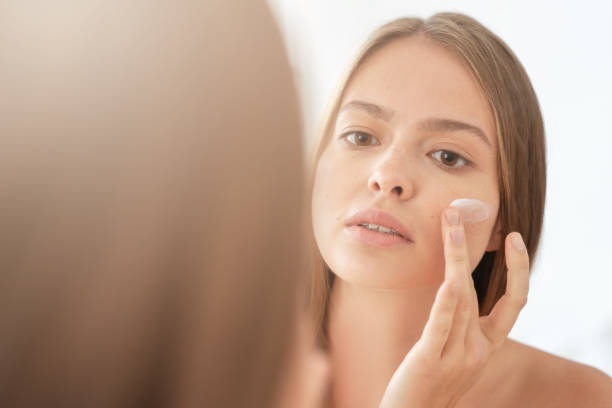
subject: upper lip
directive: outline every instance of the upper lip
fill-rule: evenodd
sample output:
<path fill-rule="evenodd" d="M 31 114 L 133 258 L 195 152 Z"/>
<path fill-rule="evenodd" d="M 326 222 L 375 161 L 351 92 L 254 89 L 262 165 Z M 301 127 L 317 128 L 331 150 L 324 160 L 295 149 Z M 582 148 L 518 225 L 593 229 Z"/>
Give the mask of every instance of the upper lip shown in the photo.
<path fill-rule="evenodd" d="M 405 239 L 409 241 L 413 241 L 406 227 L 395 217 L 390 214 L 375 208 L 370 208 L 370 209 L 359 211 L 349 217 L 346 222 L 346 226 L 352 226 L 367 223 L 374 224 L 391 229 L 397 232 Z"/>

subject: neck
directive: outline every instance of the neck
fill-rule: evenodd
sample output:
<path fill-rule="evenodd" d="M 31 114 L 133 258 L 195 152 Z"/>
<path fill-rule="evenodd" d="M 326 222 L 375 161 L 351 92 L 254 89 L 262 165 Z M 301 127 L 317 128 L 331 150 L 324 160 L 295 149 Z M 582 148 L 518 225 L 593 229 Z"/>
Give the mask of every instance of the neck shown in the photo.
<path fill-rule="evenodd" d="M 337 277 L 331 294 L 329 314 L 329 333 L 331 362 L 334 369 L 334 380 L 332 395 L 335 407 L 370 407 L 377 406 L 393 373 L 408 352 L 420 337 L 426 322 L 438 288 L 437 285 L 398 291 L 366 288 L 351 284 Z"/>

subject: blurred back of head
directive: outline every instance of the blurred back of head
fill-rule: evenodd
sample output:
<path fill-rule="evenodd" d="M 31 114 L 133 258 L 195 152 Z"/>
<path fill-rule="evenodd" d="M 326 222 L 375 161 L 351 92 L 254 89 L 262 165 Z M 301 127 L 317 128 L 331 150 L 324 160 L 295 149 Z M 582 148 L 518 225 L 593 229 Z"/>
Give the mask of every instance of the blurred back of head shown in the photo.
<path fill-rule="evenodd" d="M 265 407 L 272 402 L 292 349 L 301 258 L 300 218 L 302 195 L 300 132 L 296 99 L 279 33 L 264 2 L 185 1 L 64 0 L 57 2 L 10 0 L 0 4 L 0 191 L 0 398 L 3 406 L 119 407 L 156 406 Z"/>

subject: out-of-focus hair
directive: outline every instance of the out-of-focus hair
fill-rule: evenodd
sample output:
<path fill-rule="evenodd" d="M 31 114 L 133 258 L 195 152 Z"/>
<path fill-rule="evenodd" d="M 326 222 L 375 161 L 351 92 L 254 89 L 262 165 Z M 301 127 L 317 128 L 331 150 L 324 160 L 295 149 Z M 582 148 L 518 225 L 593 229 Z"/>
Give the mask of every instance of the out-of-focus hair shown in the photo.
<path fill-rule="evenodd" d="M 55 2 L 8 1 L 0 6 L 0 331 L 0 402 L 7 407 L 47 406 L 58 407 L 263 407 L 272 405 L 292 351 L 303 253 L 300 248 L 302 193 L 300 125 L 295 92 L 279 32 L 264 2 L 182 1 L 71 0 Z"/>

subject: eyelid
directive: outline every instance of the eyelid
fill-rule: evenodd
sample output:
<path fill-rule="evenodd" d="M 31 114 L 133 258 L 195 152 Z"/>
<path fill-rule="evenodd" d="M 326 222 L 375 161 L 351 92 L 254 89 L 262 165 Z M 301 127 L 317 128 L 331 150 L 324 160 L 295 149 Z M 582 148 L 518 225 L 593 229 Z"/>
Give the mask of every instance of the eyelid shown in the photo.
<path fill-rule="evenodd" d="M 440 150 L 451 152 L 460 156 L 472 163 L 474 163 L 474 156 L 460 144 L 450 141 L 444 141 L 435 143 L 428 149 L 433 152 Z"/>
<path fill-rule="evenodd" d="M 357 133 L 361 133 L 366 134 L 370 136 L 374 142 L 370 145 L 366 146 L 361 146 L 348 140 L 348 143 L 355 147 L 361 148 L 371 146 L 380 145 L 381 143 L 379 139 L 380 138 L 375 137 L 372 131 L 368 130 L 356 129 L 350 129 L 346 130 L 346 129 L 341 132 L 339 139 L 348 139 L 349 135 Z"/>
<path fill-rule="evenodd" d="M 439 160 L 434 158 L 438 165 L 444 169 L 452 171 L 460 171 L 468 167 L 472 167 L 473 163 L 462 155 L 452 150 L 446 149 L 438 149 L 428 154 L 432 158 L 435 153 L 442 152 L 446 152 L 454 154 L 458 156 L 460 160 L 464 160 L 465 164 L 458 166 L 450 166 L 445 164 Z"/>

